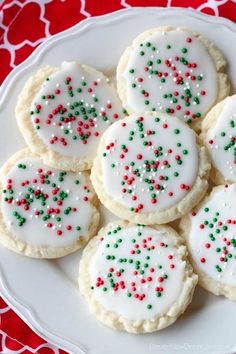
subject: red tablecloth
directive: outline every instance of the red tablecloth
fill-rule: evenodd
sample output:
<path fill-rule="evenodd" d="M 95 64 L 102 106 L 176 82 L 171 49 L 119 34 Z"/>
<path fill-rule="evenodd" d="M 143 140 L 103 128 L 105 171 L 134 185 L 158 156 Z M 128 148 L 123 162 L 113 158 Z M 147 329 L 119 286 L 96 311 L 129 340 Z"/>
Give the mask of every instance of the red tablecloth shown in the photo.
<path fill-rule="evenodd" d="M 32 1 L 18 0 L 4 0 L 0 6 L 0 84 L 11 70 L 27 58 L 34 49 L 48 37 L 66 29 L 86 18 L 91 16 L 100 15 L 131 6 L 140 6 L 187 7 L 195 9 L 211 15 L 226 17 L 236 22 L 236 1 L 220 0 L 108 0 L 38 0 Z M 0 297 L 0 352 L 5 354 L 10 352 L 29 354 L 29 353 L 48 354 L 61 354 L 65 352 L 56 348 L 38 336 L 14 313 L 4 301 Z"/>

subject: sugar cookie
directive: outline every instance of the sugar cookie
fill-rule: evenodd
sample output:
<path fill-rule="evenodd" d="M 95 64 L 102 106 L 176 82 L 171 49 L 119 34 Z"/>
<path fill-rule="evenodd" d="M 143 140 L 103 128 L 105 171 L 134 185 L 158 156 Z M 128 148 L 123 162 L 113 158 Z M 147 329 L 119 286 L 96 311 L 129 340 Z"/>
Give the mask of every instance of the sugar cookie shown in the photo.
<path fill-rule="evenodd" d="M 192 129 L 178 119 L 162 113 L 152 112 L 147 112 L 142 115 L 132 115 L 114 124 L 108 128 L 101 139 L 98 150 L 91 173 L 91 179 L 96 192 L 102 203 L 117 216 L 123 219 L 142 224 L 160 224 L 169 222 L 178 218 L 191 210 L 193 206 L 197 204 L 204 195 L 208 186 L 207 178 L 210 167 L 205 147 L 198 147 L 196 140 L 196 135 Z"/>
<path fill-rule="evenodd" d="M 211 43 L 201 35 L 185 28 L 159 27 L 147 31 L 139 35 L 125 51 L 120 59 L 117 70 L 118 93 L 129 114 L 155 110 L 172 114 L 177 117 L 188 123 L 195 123 L 191 126 L 198 128 L 198 120 L 203 117 L 214 104 L 229 94 L 230 86 L 227 76 L 225 73 L 226 63 L 222 53 Z"/>
<path fill-rule="evenodd" d="M 85 298 L 91 310 L 97 318 L 107 325 L 115 329 L 121 329 L 132 333 L 151 332 L 167 327 L 175 321 L 185 310 L 192 298 L 197 279 L 186 257 L 186 248 L 183 244 L 183 240 L 172 228 L 165 226 L 155 226 L 151 227 L 134 225 L 124 221 L 109 223 L 105 228 L 100 230 L 98 236 L 93 238 L 85 248 L 80 265 L 79 280 L 80 291 Z"/>
<path fill-rule="evenodd" d="M 12 250 L 27 256 L 43 258 L 55 258 L 63 256 L 72 252 L 82 247 L 97 230 L 99 219 L 99 214 L 96 206 L 97 200 L 89 180 L 89 176 L 87 172 L 81 172 L 75 173 L 52 169 L 44 165 L 40 159 L 25 149 L 15 154 L 6 162 L 1 171 L 1 179 L 0 238 L 0 243 Z"/>
<path fill-rule="evenodd" d="M 103 74 L 87 66 L 74 62 L 63 62 L 60 68 L 46 67 L 40 70 L 29 79 L 19 97 L 16 109 L 16 115 L 19 127 L 30 149 L 42 157 L 45 164 L 59 169 L 77 171 L 83 171 L 91 168 L 92 163 L 100 137 L 104 130 L 112 123 L 119 119 L 124 117 L 121 104 L 117 94 L 114 88 Z"/>
<path fill-rule="evenodd" d="M 186 216 L 181 220 L 180 226 L 183 236 L 187 239 L 188 248 L 193 267 L 195 271 L 199 276 L 199 283 L 207 290 L 216 295 L 223 295 L 232 300 L 236 300 L 236 220 L 235 216 L 236 204 L 236 184 L 221 186 L 215 187 L 209 196 L 190 214 Z"/>
<path fill-rule="evenodd" d="M 212 163 L 211 178 L 215 184 L 223 184 L 226 182 L 236 182 L 236 95 L 228 97 L 224 100 L 212 108 L 202 123 L 202 130 L 201 137 L 208 150 Z"/>

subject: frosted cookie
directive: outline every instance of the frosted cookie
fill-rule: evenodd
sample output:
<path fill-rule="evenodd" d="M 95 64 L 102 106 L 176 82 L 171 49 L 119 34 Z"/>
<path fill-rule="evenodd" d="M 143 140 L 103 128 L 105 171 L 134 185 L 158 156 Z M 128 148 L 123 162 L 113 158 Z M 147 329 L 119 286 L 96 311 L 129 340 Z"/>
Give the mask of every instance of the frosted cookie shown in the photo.
<path fill-rule="evenodd" d="M 118 221 L 109 224 L 98 232 L 98 236 L 93 238 L 85 248 L 80 264 L 79 277 L 80 292 L 85 298 L 91 310 L 97 318 L 107 325 L 115 329 L 124 330 L 134 333 L 157 331 L 170 325 L 183 313 L 190 302 L 198 279 L 194 273 L 186 257 L 187 255 L 186 248 L 183 244 L 183 240 L 172 228 L 164 226 L 155 226 L 151 227 L 139 226 L 123 221 Z"/>
<path fill-rule="evenodd" d="M 60 169 L 76 171 L 83 171 L 91 168 L 92 163 L 100 137 L 101 135 L 108 126 L 117 120 L 124 117 L 124 115 L 120 101 L 114 88 L 103 74 L 87 66 L 72 62 L 63 62 L 60 68 L 50 67 L 46 67 L 40 70 L 28 80 L 22 92 L 19 96 L 16 111 L 16 115 L 19 127 L 30 149 L 42 157 L 44 162 L 50 166 Z"/>
<path fill-rule="evenodd" d="M 139 35 L 125 51 L 120 59 L 117 70 L 117 76 L 118 92 L 123 103 L 130 114 L 134 112 L 138 113 L 155 110 L 168 113 L 181 118 L 184 122 L 191 123 L 205 116 L 208 110 L 217 102 L 229 94 L 230 87 L 227 76 L 224 72 L 226 67 L 226 62 L 221 52 L 203 36 L 188 29 L 183 28 L 159 27 L 145 32 Z"/>
<path fill-rule="evenodd" d="M 52 169 L 44 165 L 40 159 L 25 149 L 15 154 L 6 162 L 1 171 L 1 176 L 0 193 L 1 197 L 0 204 L 0 243 L 9 249 L 27 256 L 43 258 L 55 258 L 63 256 L 72 252 L 82 247 L 97 230 L 99 219 L 99 214 L 97 208 L 95 207 L 97 200 L 89 180 L 89 176 L 87 172 L 83 172 L 75 173 Z"/>
<path fill-rule="evenodd" d="M 198 147 L 194 131 L 178 119 L 162 113 L 147 112 L 142 115 L 133 115 L 117 122 L 108 128 L 101 139 L 91 174 L 92 183 L 99 198 L 104 205 L 117 216 L 123 219 L 142 224 L 160 224 L 169 222 L 176 219 L 192 209 L 204 195 L 208 186 L 207 178 L 210 167 L 205 147 Z"/>
<path fill-rule="evenodd" d="M 208 149 L 212 164 L 211 178 L 215 184 L 224 184 L 225 181 L 232 182 L 236 182 L 236 95 L 228 97 L 224 100 L 212 108 L 202 123 L 202 132 L 201 137 L 205 145 Z"/>
<path fill-rule="evenodd" d="M 210 195 L 190 214 L 181 220 L 180 227 L 187 241 L 190 257 L 195 271 L 199 276 L 199 282 L 202 287 L 216 295 L 223 295 L 232 300 L 236 300 L 236 220 L 235 216 L 236 204 L 236 184 L 215 187 Z"/>

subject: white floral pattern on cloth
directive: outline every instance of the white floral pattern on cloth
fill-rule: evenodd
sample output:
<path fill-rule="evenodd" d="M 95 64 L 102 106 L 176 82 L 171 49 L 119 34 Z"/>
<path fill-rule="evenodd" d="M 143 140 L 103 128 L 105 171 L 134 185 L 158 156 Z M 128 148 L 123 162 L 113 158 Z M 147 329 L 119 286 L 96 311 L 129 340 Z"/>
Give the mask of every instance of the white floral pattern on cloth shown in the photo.
<path fill-rule="evenodd" d="M 53 345 L 48 343 L 43 339 L 33 332 L 11 309 L 1 298 L 0 301 L 0 352 L 6 354 L 66 354 L 66 352 L 62 350 L 57 348 Z"/>

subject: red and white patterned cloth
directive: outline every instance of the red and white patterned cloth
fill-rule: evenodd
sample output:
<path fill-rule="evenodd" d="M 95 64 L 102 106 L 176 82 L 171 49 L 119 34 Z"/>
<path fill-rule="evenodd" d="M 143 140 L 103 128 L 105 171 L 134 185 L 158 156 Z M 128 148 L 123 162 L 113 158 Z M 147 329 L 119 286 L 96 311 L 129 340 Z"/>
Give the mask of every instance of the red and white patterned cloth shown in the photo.
<path fill-rule="evenodd" d="M 212 15 L 225 17 L 236 22 L 236 0 L 139 0 L 42 0 L 4 0 L 0 6 L 0 82 L 1 84 L 9 72 L 23 61 L 32 53 L 35 48 L 47 38 L 74 25 L 87 17 L 100 15 L 118 10 L 124 8 L 136 6 L 188 7 Z M 64 354 L 65 352 L 46 342 L 31 330 L 10 308 L 0 297 L 0 352 L 5 354 L 12 353 L 22 353 L 27 354 L 31 353 L 44 354 Z"/>

